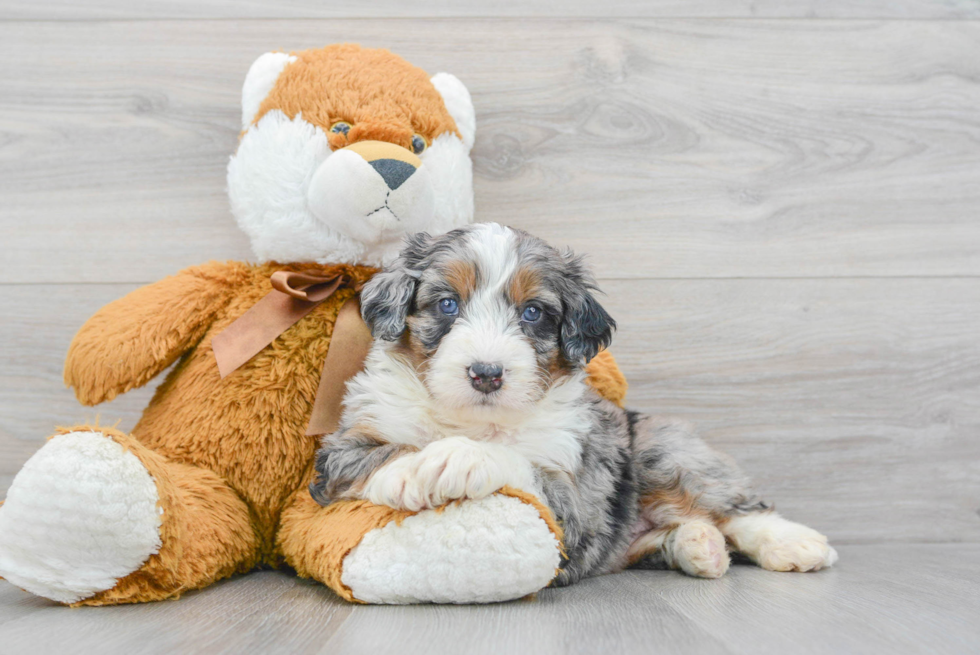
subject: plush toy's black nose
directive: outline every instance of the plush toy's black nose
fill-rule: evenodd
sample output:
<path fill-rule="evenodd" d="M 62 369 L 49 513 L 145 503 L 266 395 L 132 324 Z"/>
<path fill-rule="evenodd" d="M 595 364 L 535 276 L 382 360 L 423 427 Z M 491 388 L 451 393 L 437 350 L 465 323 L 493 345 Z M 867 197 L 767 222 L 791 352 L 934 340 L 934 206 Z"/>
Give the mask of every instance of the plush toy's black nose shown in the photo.
<path fill-rule="evenodd" d="M 377 159 L 369 163 L 381 176 L 390 189 L 394 190 L 401 186 L 418 168 L 406 162 L 395 159 Z"/>
<path fill-rule="evenodd" d="M 478 362 L 469 367 L 468 372 L 472 386 L 477 390 L 487 394 L 497 390 L 502 386 L 503 379 L 503 369 L 500 365 Z"/>

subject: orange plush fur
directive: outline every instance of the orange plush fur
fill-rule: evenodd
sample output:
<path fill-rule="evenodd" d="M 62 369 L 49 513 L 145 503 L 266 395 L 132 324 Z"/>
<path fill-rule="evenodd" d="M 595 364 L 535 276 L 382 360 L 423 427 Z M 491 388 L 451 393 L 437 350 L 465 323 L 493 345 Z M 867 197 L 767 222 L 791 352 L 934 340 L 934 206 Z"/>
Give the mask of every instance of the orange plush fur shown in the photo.
<path fill-rule="evenodd" d="M 429 144 L 438 136 L 446 132 L 458 133 L 457 126 L 425 72 L 386 50 L 367 50 L 351 44 L 338 44 L 318 50 L 309 50 L 292 54 L 299 59 L 284 70 L 271 93 L 263 101 L 253 122 L 257 123 L 269 110 L 278 109 L 291 119 L 301 113 L 304 120 L 320 128 L 327 134 L 332 148 L 337 149 L 359 141 L 377 140 L 393 143 L 410 150 L 413 133 L 421 134 Z M 330 132 L 331 125 L 342 120 L 353 126 L 348 134 Z"/>

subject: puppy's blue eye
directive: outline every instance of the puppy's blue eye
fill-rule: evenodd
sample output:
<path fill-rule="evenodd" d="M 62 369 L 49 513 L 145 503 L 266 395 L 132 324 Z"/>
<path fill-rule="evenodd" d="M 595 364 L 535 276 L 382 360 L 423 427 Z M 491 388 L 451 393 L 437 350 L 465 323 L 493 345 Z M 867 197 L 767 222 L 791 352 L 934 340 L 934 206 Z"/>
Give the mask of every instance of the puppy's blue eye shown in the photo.
<path fill-rule="evenodd" d="M 531 323 L 535 322 L 540 319 L 541 315 L 541 310 L 537 307 L 533 306 L 529 306 L 524 309 L 522 316 L 522 321 L 526 322 Z"/>
<path fill-rule="evenodd" d="M 412 138 L 412 142 L 411 142 L 413 154 L 419 155 L 426 149 L 427 145 L 425 138 L 418 134 L 414 134 Z"/>
<path fill-rule="evenodd" d="M 351 128 L 350 124 L 346 122 L 342 121 L 338 121 L 331 126 L 330 131 L 334 133 L 348 134 Z"/>
<path fill-rule="evenodd" d="M 444 314 L 453 316 L 458 314 L 458 304 L 456 300 L 451 298 L 445 298 L 440 300 L 438 304 L 439 310 Z"/>

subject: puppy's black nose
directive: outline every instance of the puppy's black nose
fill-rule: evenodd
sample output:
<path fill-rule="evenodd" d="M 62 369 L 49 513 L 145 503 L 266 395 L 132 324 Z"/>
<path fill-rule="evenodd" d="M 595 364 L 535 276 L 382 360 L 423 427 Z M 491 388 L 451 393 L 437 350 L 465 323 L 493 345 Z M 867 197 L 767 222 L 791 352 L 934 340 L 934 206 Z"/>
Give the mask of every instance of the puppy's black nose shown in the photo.
<path fill-rule="evenodd" d="M 502 386 L 503 369 L 500 365 L 480 362 L 477 362 L 469 367 L 468 372 L 472 386 L 477 390 L 487 394 L 497 390 Z"/>
<path fill-rule="evenodd" d="M 380 175 L 391 190 L 395 190 L 410 177 L 418 169 L 411 164 L 395 159 L 377 159 L 369 163 Z"/>

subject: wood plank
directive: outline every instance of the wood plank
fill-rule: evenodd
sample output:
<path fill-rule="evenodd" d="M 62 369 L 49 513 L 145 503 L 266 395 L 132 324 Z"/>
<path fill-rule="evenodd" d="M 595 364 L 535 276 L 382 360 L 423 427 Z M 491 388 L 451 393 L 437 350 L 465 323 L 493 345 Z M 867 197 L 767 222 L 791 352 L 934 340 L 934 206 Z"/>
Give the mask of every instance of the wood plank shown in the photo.
<path fill-rule="evenodd" d="M 975 18 L 980 16 L 980 6 L 967 0 L 863 0 L 859 2 L 844 0 L 656 0 L 617 0 L 600 4 L 583 0 L 529 3 L 516 0 L 500 0 L 490 3 L 473 0 L 429 0 L 424 3 L 408 3 L 389 0 L 368 3 L 346 0 L 324 3 L 311 0 L 250 0 L 235 2 L 231 0 L 138 2 L 123 0 L 100 0 L 96 2 L 74 3 L 67 0 L 49 0 L 42 4 L 25 0 L 5 0 L 0 10 L 0 19 L 86 20 L 102 19 L 207 18 L 385 18 L 548 16 L 569 16 L 598 18 L 627 17 L 834 18 Z"/>
<path fill-rule="evenodd" d="M 258 53 L 275 47 L 302 48 L 343 39 L 390 47 L 431 72 L 448 67 L 471 87 L 478 111 L 479 133 L 475 154 L 478 217 L 517 225 L 592 253 L 603 277 L 980 276 L 980 61 L 980 23 L 919 21 L 491 20 L 426 20 L 185 21 L 0 24 L 0 86 L 0 195 L 2 282 L 149 281 L 207 259 L 247 257 L 247 243 L 231 221 L 223 191 L 225 164 L 236 143 L 238 94 L 243 74 Z"/>
<path fill-rule="evenodd" d="M 186 596 L 177 602 L 74 610 L 57 607 L 0 582 L 0 639 L 11 652 L 108 652 L 107 647 L 150 653 L 174 652 L 199 653 L 379 653 L 396 648 L 401 654 L 482 653 L 689 653 L 718 652 L 751 654 L 872 652 L 931 653 L 975 653 L 980 634 L 975 618 L 980 609 L 980 547 L 976 544 L 844 545 L 838 567 L 813 574 L 780 574 L 737 565 L 721 580 L 697 580 L 669 571 L 637 571 L 591 579 L 566 589 L 548 589 L 531 599 L 495 605 L 379 607 L 343 605 L 325 589 L 280 572 L 253 573 Z"/>
<path fill-rule="evenodd" d="M 604 283 L 607 306 L 621 325 L 612 349 L 631 382 L 630 406 L 696 422 L 709 442 L 735 456 L 786 515 L 827 532 L 837 543 L 980 541 L 980 439 L 980 342 L 980 286 L 973 280 L 860 279 L 856 280 L 746 280 L 614 281 Z M 42 443 L 54 424 L 74 424 L 99 411 L 106 424 L 123 417 L 122 429 L 130 429 L 148 398 L 147 390 L 122 397 L 105 408 L 80 408 L 61 382 L 62 357 L 75 330 L 99 306 L 133 288 L 129 285 L 0 286 L 0 304 L 9 309 L 0 336 L 11 354 L 0 361 L 0 476 L 12 476 Z"/>

